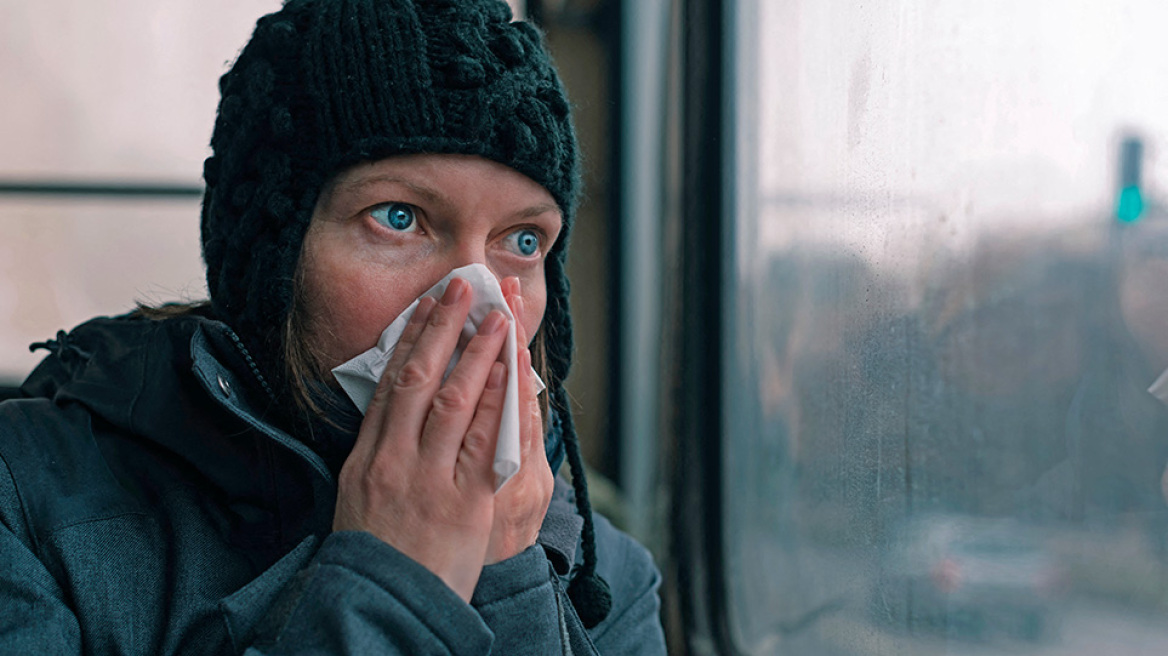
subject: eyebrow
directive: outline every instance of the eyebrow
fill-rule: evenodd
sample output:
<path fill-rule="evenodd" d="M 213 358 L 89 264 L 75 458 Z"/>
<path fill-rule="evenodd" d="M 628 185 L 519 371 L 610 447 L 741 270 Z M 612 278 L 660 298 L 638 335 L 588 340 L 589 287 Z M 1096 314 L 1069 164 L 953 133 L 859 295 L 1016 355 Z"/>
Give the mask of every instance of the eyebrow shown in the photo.
<path fill-rule="evenodd" d="M 340 186 L 348 192 L 356 192 L 379 183 L 391 183 L 403 186 L 422 197 L 428 201 L 441 204 L 448 204 L 447 197 L 437 190 L 404 178 L 392 175 L 378 174 L 347 182 Z"/>
<path fill-rule="evenodd" d="M 562 221 L 562 213 L 558 205 L 545 203 L 529 207 L 514 214 L 518 218 L 531 218 L 549 212 L 554 212 L 560 215 Z"/>
<path fill-rule="evenodd" d="M 391 183 L 401 185 L 430 202 L 446 206 L 450 204 L 448 198 L 438 190 L 401 177 L 387 174 L 377 174 L 344 183 L 340 186 L 348 192 L 357 192 L 379 183 Z M 548 212 L 554 212 L 560 215 L 562 221 L 562 213 L 558 205 L 551 203 L 540 203 L 514 213 L 513 216 L 518 219 L 532 218 Z"/>

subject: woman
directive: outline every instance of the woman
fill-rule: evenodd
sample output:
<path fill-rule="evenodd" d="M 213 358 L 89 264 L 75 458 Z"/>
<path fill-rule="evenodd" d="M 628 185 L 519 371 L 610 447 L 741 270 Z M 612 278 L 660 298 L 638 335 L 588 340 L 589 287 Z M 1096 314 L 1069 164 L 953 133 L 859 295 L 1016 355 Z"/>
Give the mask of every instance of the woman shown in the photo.
<path fill-rule="evenodd" d="M 646 551 L 591 513 L 563 383 L 572 352 L 563 257 L 578 188 L 577 155 L 567 100 L 535 28 L 511 21 L 506 4 L 493 0 L 290 0 L 280 11 L 265 17 L 221 84 L 221 103 L 205 171 L 202 241 L 211 300 L 205 305 L 144 309 L 127 317 L 95 319 L 42 345 L 52 352 L 21 387 L 26 398 L 0 404 L 0 650 L 5 653 L 663 654 L 655 569 Z M 364 415 L 347 400 L 328 371 L 375 346 L 383 329 L 448 272 L 476 263 L 498 277 L 520 346 L 514 373 L 498 362 L 509 322 L 499 309 L 487 315 L 469 341 L 459 337 L 475 293 L 456 278 L 438 300 L 420 299 Z M 520 468 L 496 493 L 492 464 L 506 378 L 518 376 Z M 574 491 L 553 476 L 565 454 L 572 465 Z M 447 378 L 444 372 L 459 346 L 462 354 Z M 548 384 L 540 396 L 534 368 Z"/>

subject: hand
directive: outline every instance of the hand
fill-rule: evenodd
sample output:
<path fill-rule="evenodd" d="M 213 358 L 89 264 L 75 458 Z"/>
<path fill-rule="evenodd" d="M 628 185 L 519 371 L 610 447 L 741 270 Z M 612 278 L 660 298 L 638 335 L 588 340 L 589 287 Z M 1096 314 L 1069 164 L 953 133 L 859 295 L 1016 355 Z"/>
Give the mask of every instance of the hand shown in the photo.
<path fill-rule="evenodd" d="M 519 470 L 494 496 L 494 517 L 485 563 L 489 565 L 517 555 L 535 543 L 550 502 L 554 486 L 554 478 L 545 454 L 542 415 L 536 391 L 527 334 L 521 320 L 524 308 L 518 278 L 506 278 L 501 287 L 516 320 L 521 465 Z"/>
<path fill-rule="evenodd" d="M 433 572 L 468 602 L 485 563 L 493 533 L 495 504 L 493 463 L 506 383 L 506 367 L 498 361 L 506 333 L 506 319 L 496 310 L 485 319 L 444 384 L 442 378 L 456 346 L 470 306 L 472 293 L 466 280 L 453 279 L 439 303 L 423 298 L 402 336 L 371 401 L 354 446 L 341 471 L 333 530 L 366 530 Z"/>

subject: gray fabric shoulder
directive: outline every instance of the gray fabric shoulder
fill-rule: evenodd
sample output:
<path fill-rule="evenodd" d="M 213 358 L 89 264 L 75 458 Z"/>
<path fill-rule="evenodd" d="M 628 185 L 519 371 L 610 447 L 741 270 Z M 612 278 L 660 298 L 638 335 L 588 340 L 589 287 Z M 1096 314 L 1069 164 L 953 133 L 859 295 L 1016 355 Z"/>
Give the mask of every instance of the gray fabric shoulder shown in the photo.
<path fill-rule="evenodd" d="M 47 653 L 79 650 L 80 638 L 79 624 L 66 605 L 66 597 L 57 582 L 37 556 L 37 542 L 17 486 L 14 473 L 4 450 L 0 449 L 0 557 L 0 653 Z M 14 431 L 2 417 L 10 411 L 9 403 L 0 403 L 0 447 L 8 443 Z"/>
<path fill-rule="evenodd" d="M 18 501 L 22 508 L 22 521 L 32 534 L 28 537 L 33 540 L 64 527 L 96 519 L 142 512 L 141 506 L 120 492 L 121 488 L 105 463 L 104 457 L 94 438 L 91 415 L 80 405 L 55 406 L 48 398 L 14 399 L 0 404 L 0 455 L 11 473 L 13 489 L 9 499 L 0 499 L 4 506 L 0 513 L 10 512 L 7 501 Z"/>
<path fill-rule="evenodd" d="M 614 527 L 608 519 L 595 513 L 596 537 L 597 547 L 601 558 L 598 564 L 599 572 L 614 589 L 614 593 L 622 590 L 626 591 L 643 590 L 660 582 L 661 577 L 650 552 L 628 534 Z"/>
<path fill-rule="evenodd" d="M 0 523 L 27 547 L 31 550 L 35 548 L 34 541 L 27 514 L 16 483 L 10 462 L 11 456 L 5 456 L 4 445 L 14 431 L 0 419 Z M 0 417 L 3 416 L 7 404 L 0 404 Z"/>
<path fill-rule="evenodd" d="M 664 632 L 661 623 L 658 591 L 662 578 L 649 551 L 628 535 L 617 529 L 605 518 L 595 514 L 596 540 L 598 552 L 598 572 L 610 586 L 613 602 L 612 610 L 605 620 L 588 632 L 600 654 L 607 656 L 619 654 L 665 654 Z"/>

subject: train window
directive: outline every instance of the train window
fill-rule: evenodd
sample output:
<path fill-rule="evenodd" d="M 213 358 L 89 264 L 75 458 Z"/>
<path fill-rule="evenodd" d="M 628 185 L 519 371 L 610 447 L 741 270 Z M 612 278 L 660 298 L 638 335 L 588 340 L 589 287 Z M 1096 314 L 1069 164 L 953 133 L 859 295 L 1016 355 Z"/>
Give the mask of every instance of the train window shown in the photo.
<path fill-rule="evenodd" d="M 206 295 L 198 244 L 198 198 L 105 199 L 29 198 L 24 195 L 0 196 L 0 305 L 0 385 L 15 385 L 44 357 L 44 352 L 30 352 L 29 344 L 52 338 L 57 330 L 69 328 L 93 316 L 124 312 L 133 308 L 135 301 L 150 303 L 202 298 Z"/>
<path fill-rule="evenodd" d="M 1168 607 L 1167 408 L 1148 390 L 1168 364 L 1168 219 L 1162 199 L 1168 174 L 1168 63 L 1159 52 L 1168 6 L 1149 0 L 1090 1 L 1059 5 L 1022 1 L 910 0 L 898 3 L 743 0 L 726 21 L 731 137 L 725 205 L 730 208 L 723 287 L 721 526 L 727 645 L 744 654 L 1162 653 L 1168 640 L 1163 614 Z"/>
<path fill-rule="evenodd" d="M 151 302 L 205 297 L 196 221 L 202 190 L 200 177 L 218 97 L 216 81 L 254 25 L 257 14 L 279 7 L 279 0 L 242 3 L 229 0 L 165 3 L 137 0 L 90 2 L 49 0 L 33 3 L 6 2 L 3 48 L 0 52 L 0 88 L 4 93 L 4 120 L 0 126 L 0 275 L 0 385 L 15 385 L 44 354 L 29 352 L 28 347 L 97 314 L 115 314 L 131 309 L 136 300 Z"/>

